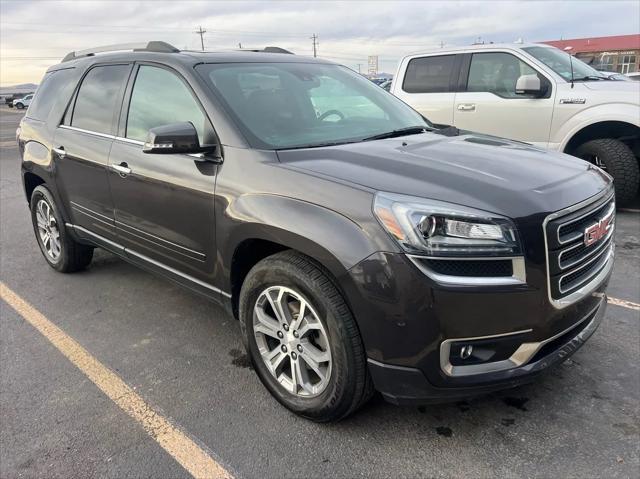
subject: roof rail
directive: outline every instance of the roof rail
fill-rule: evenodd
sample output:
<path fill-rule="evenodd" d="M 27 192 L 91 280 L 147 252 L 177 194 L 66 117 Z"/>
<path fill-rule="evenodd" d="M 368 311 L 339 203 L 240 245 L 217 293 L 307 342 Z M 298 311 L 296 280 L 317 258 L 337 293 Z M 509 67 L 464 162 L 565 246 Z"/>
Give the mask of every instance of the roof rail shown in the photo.
<path fill-rule="evenodd" d="M 294 53 L 280 47 L 270 46 L 268 46 L 262 49 L 259 49 L 241 48 L 240 51 L 257 52 L 272 53 L 291 54 L 293 55 Z"/>
<path fill-rule="evenodd" d="M 67 54 L 62 60 L 62 62 L 70 61 L 82 57 L 93 56 L 97 53 L 101 53 L 110 52 L 131 50 L 132 51 L 141 51 L 165 53 L 175 53 L 180 51 L 179 49 L 163 41 L 151 41 L 144 43 L 134 43 L 118 44 L 92 48 L 79 51 L 73 51 Z"/>

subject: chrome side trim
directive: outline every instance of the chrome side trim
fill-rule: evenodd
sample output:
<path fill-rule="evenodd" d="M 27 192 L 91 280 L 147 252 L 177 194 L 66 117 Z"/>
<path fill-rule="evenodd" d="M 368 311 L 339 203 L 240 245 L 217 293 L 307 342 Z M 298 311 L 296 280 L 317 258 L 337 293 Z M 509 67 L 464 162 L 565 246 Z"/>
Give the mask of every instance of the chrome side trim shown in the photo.
<path fill-rule="evenodd" d="M 106 216 L 96 212 L 88 208 L 82 206 L 72 201 L 70 202 L 72 210 L 89 217 L 94 220 L 106 224 L 111 227 L 114 227 L 114 220 Z"/>
<path fill-rule="evenodd" d="M 197 259 L 204 261 L 206 255 L 203 253 L 183 246 L 149 233 L 116 220 L 115 223 L 116 228 L 124 232 L 153 243 L 158 246 L 166 248 L 179 254 L 182 254 L 193 259 Z M 201 257 L 202 258 L 194 258 L 184 253 L 171 249 L 168 245 L 172 246 Z"/>
<path fill-rule="evenodd" d="M 508 333 L 487 336 L 447 339 L 441 343 L 440 352 L 440 362 L 441 368 L 446 375 L 455 377 L 481 374 L 505 370 L 521 366 L 525 364 L 533 358 L 538 351 L 545 345 L 560 337 L 578 326 L 591 317 L 604 304 L 604 296 L 596 306 L 578 321 L 571 326 L 549 338 L 542 341 L 536 342 L 522 343 L 518 348 L 508 359 L 489 363 L 479 364 L 464 366 L 454 366 L 449 362 L 451 344 L 457 342 L 479 340 L 506 337 L 519 334 L 532 332 L 532 329 L 525 330 Z"/>
<path fill-rule="evenodd" d="M 97 132 L 92 131 L 79 128 L 65 125 L 59 125 L 59 128 L 64 129 L 75 131 L 100 137 L 109 139 L 113 139 L 112 140 L 116 138 L 114 135 Z"/>
<path fill-rule="evenodd" d="M 446 285 L 469 286 L 519 285 L 526 284 L 526 279 L 525 262 L 523 257 L 434 257 L 414 255 L 407 254 L 407 256 L 418 269 L 430 278 L 437 282 Z M 420 261 L 424 259 L 431 260 L 476 261 L 484 261 L 511 260 L 512 264 L 512 276 L 492 277 L 455 276 L 438 273 L 429 268 Z"/>
<path fill-rule="evenodd" d="M 614 243 L 612 242 L 607 264 L 604 267 L 591 281 L 572 293 L 562 298 L 557 300 L 552 297 L 551 290 L 551 277 L 550 272 L 549 249 L 547 234 L 547 226 L 549 222 L 557 218 L 571 213 L 596 202 L 607 196 L 613 197 L 614 193 L 612 185 L 596 195 L 588 199 L 564 209 L 553 213 L 547 216 L 544 220 L 542 226 L 544 239 L 547 283 L 547 294 L 550 304 L 557 309 L 562 309 L 569 306 L 592 293 L 601 283 L 607 276 L 613 268 L 613 262 L 615 247 Z"/>
<path fill-rule="evenodd" d="M 106 243 L 115 249 L 131 255 L 141 260 L 189 281 L 211 291 L 218 293 L 227 298 L 232 298 L 231 294 L 225 292 L 215 287 L 196 278 L 157 261 L 137 252 L 105 238 L 82 227 L 70 223 L 66 223 L 67 227 L 77 230 L 99 241 Z"/>
<path fill-rule="evenodd" d="M 142 146 L 144 145 L 144 142 L 137 140 L 127 138 L 118 136 L 117 137 L 116 135 L 115 140 L 123 142 L 137 145 Z"/>

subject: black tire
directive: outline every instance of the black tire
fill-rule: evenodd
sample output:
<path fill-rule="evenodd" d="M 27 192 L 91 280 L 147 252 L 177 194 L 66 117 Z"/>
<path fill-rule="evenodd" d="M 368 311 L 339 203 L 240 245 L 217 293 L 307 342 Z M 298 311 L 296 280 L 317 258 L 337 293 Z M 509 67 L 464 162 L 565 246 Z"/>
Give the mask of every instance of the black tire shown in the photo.
<path fill-rule="evenodd" d="M 18 109 L 23 109 L 24 107 L 25 106 L 21 103 L 18 103 L 14 106 Z"/>
<path fill-rule="evenodd" d="M 638 192 L 640 180 L 640 168 L 637 159 L 631 149 L 624 142 L 614 139 L 596 139 L 583 144 L 576 150 L 575 155 L 583 159 L 599 166 L 603 165 L 605 170 L 613 177 L 616 194 L 616 202 L 619 207 L 623 207 L 628 205 L 635 199 Z"/>
<path fill-rule="evenodd" d="M 67 230 L 65 224 L 53 197 L 49 190 L 43 184 L 35 188 L 32 194 L 30 204 L 32 222 L 36 238 L 41 251 L 44 257 L 51 267 L 60 272 L 65 273 L 69 273 L 79 271 L 85 269 L 91 262 L 93 255 L 93 247 L 76 242 L 70 235 Z M 58 256 L 54 259 L 48 252 L 39 232 L 37 216 L 37 211 L 38 205 L 41 201 L 45 201 L 51 209 L 52 214 L 55 219 L 56 228 L 59 235 L 60 251 Z"/>
<path fill-rule="evenodd" d="M 239 304 L 240 323 L 245 346 L 261 381 L 278 401 L 296 414 L 317 422 L 337 421 L 346 417 L 358 409 L 370 399 L 374 391 L 367 368 L 365 352 L 359 332 L 352 314 L 327 270 L 310 258 L 292 251 L 285 251 L 262 260 L 251 269 L 241 288 Z M 327 334 L 331 356 L 331 373 L 325 389 L 315 397 L 303 397 L 295 395 L 280 384 L 266 366 L 259 352 L 253 328 L 254 308 L 261 293 L 270 286 L 284 286 L 302 294 L 315 310 Z"/>

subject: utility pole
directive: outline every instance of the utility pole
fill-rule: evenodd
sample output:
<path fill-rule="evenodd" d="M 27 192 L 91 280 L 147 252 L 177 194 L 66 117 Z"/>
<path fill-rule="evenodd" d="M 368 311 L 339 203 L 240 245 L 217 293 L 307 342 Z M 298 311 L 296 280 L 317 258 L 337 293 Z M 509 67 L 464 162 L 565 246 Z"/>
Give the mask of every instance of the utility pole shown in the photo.
<path fill-rule="evenodd" d="M 194 32 L 195 33 L 200 35 L 201 41 L 201 48 L 203 52 L 204 50 L 204 45 L 203 36 L 205 32 L 206 34 L 206 30 L 203 30 L 201 26 L 199 26 L 199 30 Z"/>
<path fill-rule="evenodd" d="M 242 49 L 242 46 L 240 41 L 238 44 L 239 49 Z"/>
<path fill-rule="evenodd" d="M 357 64 L 358 68 L 358 73 L 361 74 L 361 64 L 359 63 Z"/>
<path fill-rule="evenodd" d="M 313 56 L 316 57 L 317 57 L 317 48 L 318 44 L 317 40 L 318 38 L 316 34 L 314 33 L 311 38 L 313 42 Z"/>

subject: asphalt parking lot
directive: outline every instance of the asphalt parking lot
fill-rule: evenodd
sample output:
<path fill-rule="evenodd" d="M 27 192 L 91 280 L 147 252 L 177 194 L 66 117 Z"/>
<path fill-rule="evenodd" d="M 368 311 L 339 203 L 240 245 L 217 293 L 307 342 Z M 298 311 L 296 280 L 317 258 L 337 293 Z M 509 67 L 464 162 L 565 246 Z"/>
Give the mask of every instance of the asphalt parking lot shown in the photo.
<path fill-rule="evenodd" d="M 240 342 L 238 324 L 215 305 L 167 281 L 135 268 L 103 251 L 98 251 L 89 270 L 75 275 L 60 275 L 47 266 L 38 249 L 20 182 L 18 152 L 13 138 L 21 113 L 0 108 L 0 275 L 5 286 L 31 305 L 125 383 L 136 395 L 236 478 L 348 477 L 638 477 L 640 433 L 640 212 L 622 211 L 618 213 L 616 266 L 609 290 L 610 297 L 623 301 L 609 305 L 604 322 L 591 340 L 572 358 L 531 385 L 457 403 L 416 408 L 399 408 L 376 398 L 358 414 L 336 425 L 318 425 L 294 416 L 272 399 L 250 368 Z M 42 334 L 4 301 L 0 301 L 0 478 L 27 477 L 189 477 L 189 473 L 144 425 L 101 389 Z"/>

